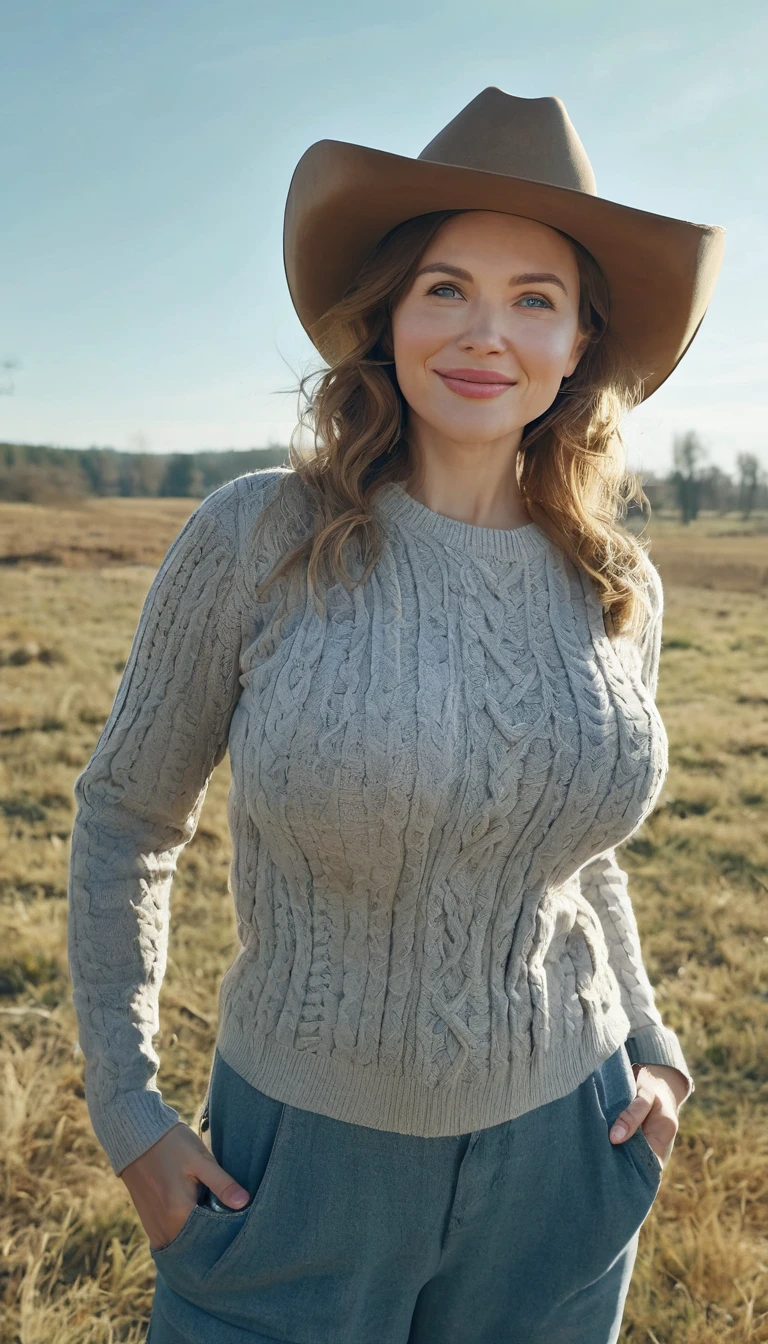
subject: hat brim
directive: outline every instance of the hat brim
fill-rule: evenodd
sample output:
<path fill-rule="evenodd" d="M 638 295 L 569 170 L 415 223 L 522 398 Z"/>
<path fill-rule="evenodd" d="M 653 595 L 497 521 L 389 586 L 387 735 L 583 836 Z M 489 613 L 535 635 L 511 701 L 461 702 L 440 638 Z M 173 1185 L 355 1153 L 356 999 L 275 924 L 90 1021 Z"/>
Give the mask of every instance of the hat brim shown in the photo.
<path fill-rule="evenodd" d="M 647 399 L 668 378 L 694 339 L 711 299 L 723 255 L 725 231 L 717 226 L 701 225 L 625 206 L 585 192 L 480 170 L 406 157 L 360 145 L 325 139 L 312 144 L 301 157 L 291 178 L 284 215 L 283 260 L 289 291 L 300 322 L 324 359 L 333 362 L 334 348 L 330 335 L 322 332 L 322 317 L 341 297 L 379 241 L 394 226 L 411 217 L 444 209 L 492 210 L 533 218 L 572 236 L 592 254 L 607 278 L 611 296 L 611 325 L 643 380 L 643 399 Z"/>

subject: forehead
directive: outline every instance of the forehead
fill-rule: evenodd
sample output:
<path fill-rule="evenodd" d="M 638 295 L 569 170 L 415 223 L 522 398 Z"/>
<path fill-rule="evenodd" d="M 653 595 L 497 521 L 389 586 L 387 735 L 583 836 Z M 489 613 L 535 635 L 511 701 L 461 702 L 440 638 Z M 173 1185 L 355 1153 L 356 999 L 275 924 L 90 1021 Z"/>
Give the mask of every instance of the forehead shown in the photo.
<path fill-rule="evenodd" d="M 431 240 L 423 256 L 424 262 L 438 257 L 455 261 L 461 253 L 489 258 L 495 256 L 501 260 L 512 253 L 551 262 L 578 271 L 574 251 L 567 239 L 545 223 L 520 216 L 491 211 L 465 211 L 444 221 Z"/>

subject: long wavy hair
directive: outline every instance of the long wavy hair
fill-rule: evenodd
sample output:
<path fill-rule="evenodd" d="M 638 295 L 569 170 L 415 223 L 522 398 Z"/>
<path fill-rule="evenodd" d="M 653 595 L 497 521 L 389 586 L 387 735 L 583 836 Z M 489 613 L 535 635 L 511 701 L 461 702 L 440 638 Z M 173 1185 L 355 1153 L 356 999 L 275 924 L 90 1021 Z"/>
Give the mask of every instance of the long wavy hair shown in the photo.
<path fill-rule="evenodd" d="M 347 589 L 365 581 L 381 553 L 384 538 L 371 504 L 383 483 L 410 480 L 416 468 L 407 443 L 407 405 L 396 380 L 391 316 L 410 287 L 424 251 L 444 221 L 465 211 L 445 210 L 413 217 L 393 228 L 378 244 L 340 300 L 323 316 L 322 329 L 334 352 L 323 368 L 304 374 L 298 382 L 298 421 L 289 441 L 288 464 L 275 505 L 286 492 L 299 491 L 312 521 L 260 585 L 262 593 L 281 575 L 306 567 L 307 584 L 317 606 L 323 582 L 342 582 Z M 574 250 L 580 277 L 579 327 L 589 341 L 574 373 L 564 381 L 550 408 L 525 427 L 516 460 L 517 483 L 528 514 L 592 580 L 614 632 L 638 636 L 651 612 L 646 547 L 623 526 L 629 502 L 636 501 L 649 513 L 649 502 L 637 478 L 626 471 L 624 447 L 619 430 L 621 416 L 640 399 L 641 386 L 610 326 L 610 295 L 604 274 L 589 252 L 565 234 Z M 300 515 L 295 497 L 282 512 L 283 526 Z M 345 563 L 353 553 L 362 571 L 355 580 Z M 300 448 L 297 439 L 308 430 L 314 448 Z"/>

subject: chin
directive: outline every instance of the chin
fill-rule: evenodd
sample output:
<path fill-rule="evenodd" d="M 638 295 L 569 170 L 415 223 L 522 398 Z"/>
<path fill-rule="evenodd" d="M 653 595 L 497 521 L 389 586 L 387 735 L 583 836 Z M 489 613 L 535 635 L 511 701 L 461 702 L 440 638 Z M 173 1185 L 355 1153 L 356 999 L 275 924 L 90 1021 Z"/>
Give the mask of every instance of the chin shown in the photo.
<path fill-rule="evenodd" d="M 433 432 L 455 442 L 475 443 L 479 440 L 493 440 L 511 436 L 522 431 L 528 421 L 520 421 L 517 417 L 513 422 L 507 421 L 501 422 L 490 417 L 479 415 L 463 415 L 459 413 L 448 419 L 442 415 L 438 417 L 421 416 Z"/>

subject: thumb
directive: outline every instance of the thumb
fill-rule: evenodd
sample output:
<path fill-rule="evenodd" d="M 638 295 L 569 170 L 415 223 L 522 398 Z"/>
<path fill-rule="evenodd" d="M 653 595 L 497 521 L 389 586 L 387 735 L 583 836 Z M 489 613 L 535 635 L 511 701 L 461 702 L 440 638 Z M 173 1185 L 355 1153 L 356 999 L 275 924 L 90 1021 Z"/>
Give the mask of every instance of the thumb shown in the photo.
<path fill-rule="evenodd" d="M 241 1209 L 250 1201 L 250 1193 L 236 1181 L 220 1166 L 212 1155 L 208 1155 L 202 1169 L 197 1172 L 199 1178 L 223 1204 L 234 1209 Z"/>

